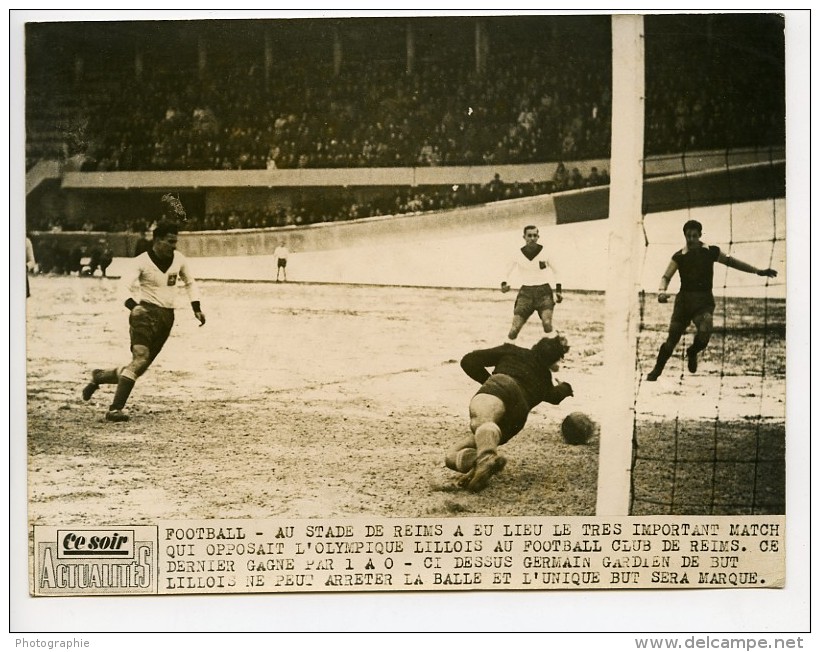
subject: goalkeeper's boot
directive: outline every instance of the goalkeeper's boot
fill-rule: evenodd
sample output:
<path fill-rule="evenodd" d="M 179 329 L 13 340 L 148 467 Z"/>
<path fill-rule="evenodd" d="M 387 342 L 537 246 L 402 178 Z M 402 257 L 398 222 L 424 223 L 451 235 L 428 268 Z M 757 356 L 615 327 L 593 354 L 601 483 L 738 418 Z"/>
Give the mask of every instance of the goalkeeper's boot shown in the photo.
<path fill-rule="evenodd" d="M 506 464 L 506 458 L 493 451 L 488 451 L 478 457 L 472 478 L 468 484 L 467 489 L 472 492 L 478 492 L 483 490 L 488 484 L 491 478 L 501 472 Z"/>
<path fill-rule="evenodd" d="M 472 480 L 475 473 L 475 466 L 471 470 L 464 474 L 456 480 L 456 486 L 463 489 L 467 488 Z"/>

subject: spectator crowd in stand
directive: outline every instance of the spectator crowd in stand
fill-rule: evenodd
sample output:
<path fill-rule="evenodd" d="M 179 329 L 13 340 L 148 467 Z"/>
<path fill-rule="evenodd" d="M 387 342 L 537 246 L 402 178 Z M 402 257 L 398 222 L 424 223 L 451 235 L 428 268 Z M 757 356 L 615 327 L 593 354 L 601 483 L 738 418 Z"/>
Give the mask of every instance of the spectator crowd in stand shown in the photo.
<path fill-rule="evenodd" d="M 497 173 L 487 184 L 459 184 L 451 186 L 413 187 L 386 190 L 363 197 L 350 190 L 313 194 L 307 199 L 269 209 L 260 208 L 211 211 L 201 215 L 190 212 L 182 228 L 189 231 L 246 229 L 297 226 L 381 216 L 413 214 L 430 211 L 439 211 L 487 203 L 609 184 L 609 177 L 605 169 L 599 172 L 594 165 L 585 178 L 575 166 L 570 171 L 560 162 L 551 181 L 504 182 Z M 79 225 L 55 223 L 49 220 L 39 223 L 35 219 L 29 220 L 28 228 L 33 231 L 97 231 L 142 233 L 151 227 L 141 221 L 126 220 L 112 216 L 105 220 Z"/>
<path fill-rule="evenodd" d="M 107 269 L 112 264 L 114 256 L 108 242 L 103 237 L 91 245 L 79 243 L 67 245 L 57 240 L 40 240 L 32 237 L 35 257 L 38 262 L 38 272 L 42 274 L 93 276 L 98 273 L 103 277 L 107 276 Z"/>
<path fill-rule="evenodd" d="M 144 76 L 140 81 L 121 77 L 100 81 L 86 93 L 92 97 L 107 95 L 111 100 L 92 107 L 84 129 L 87 137 L 84 148 L 85 170 L 224 170 L 475 165 L 494 165 L 609 156 L 609 76 L 607 60 L 573 59 L 560 66 L 550 66 L 541 56 L 523 60 L 513 59 L 478 75 L 454 63 L 425 66 L 412 75 L 397 74 L 393 67 L 351 64 L 335 75 L 321 65 L 303 59 L 275 71 L 275 77 L 264 80 L 258 66 L 244 63 L 200 77 L 184 70 Z"/>
<path fill-rule="evenodd" d="M 412 75 L 397 71 L 395 65 L 350 62 L 335 75 L 329 65 L 302 58 L 272 69 L 267 79 L 254 63 L 241 60 L 223 69 L 214 64 L 204 75 L 184 69 L 146 71 L 140 79 L 120 73 L 92 76 L 68 86 L 53 79 L 49 89 L 31 88 L 28 117 L 32 129 L 37 129 L 39 113 L 49 116 L 49 105 L 76 109 L 74 120 L 60 116 L 57 126 L 64 135 L 63 154 L 66 159 L 81 152 L 86 170 L 211 170 L 492 165 L 603 158 L 609 157 L 611 94 L 609 52 L 565 59 L 557 66 L 543 51 L 526 56 L 497 57 L 482 75 L 457 60 L 420 65 Z M 646 149 L 650 155 L 698 149 L 770 145 L 781 142 L 785 127 L 783 102 L 715 41 L 710 48 L 688 47 L 685 58 L 659 56 L 657 42 L 647 62 Z M 31 132 L 30 159 L 56 155 L 55 142 L 37 139 Z"/>
<path fill-rule="evenodd" d="M 191 64 L 146 66 L 140 75 L 126 75 L 116 65 L 75 77 L 34 76 L 27 82 L 27 163 L 53 156 L 87 171 L 216 170 L 446 166 L 481 166 L 608 159 L 611 133 L 611 50 L 605 42 L 579 53 L 547 48 L 493 53 L 483 71 L 477 71 L 469 56 L 419 57 L 413 73 L 406 72 L 401 54 L 392 60 L 346 60 L 340 67 L 318 57 L 297 56 L 275 60 L 264 73 L 256 55 L 215 58 L 202 70 Z M 647 21 L 646 154 L 654 155 L 702 149 L 783 145 L 785 129 L 785 110 L 781 92 L 770 92 L 777 75 L 748 64 L 734 39 L 652 29 Z M 433 210 L 609 183 L 606 171 L 592 168 L 586 176 L 559 163 L 555 176 L 547 183 L 505 183 L 498 178 L 486 185 L 399 189 L 365 195 L 342 191 L 278 208 L 190 215 L 189 229 L 224 229 L 295 225 Z M 93 224 L 93 230 L 143 230 L 144 224 Z M 30 230 L 77 229 L 85 225 L 29 224 Z"/>

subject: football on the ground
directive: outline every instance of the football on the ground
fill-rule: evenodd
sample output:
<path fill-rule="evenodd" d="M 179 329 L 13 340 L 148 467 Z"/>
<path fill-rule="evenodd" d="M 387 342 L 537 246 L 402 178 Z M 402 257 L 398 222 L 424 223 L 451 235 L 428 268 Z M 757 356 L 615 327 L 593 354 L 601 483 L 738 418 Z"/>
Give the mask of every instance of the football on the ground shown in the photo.
<path fill-rule="evenodd" d="M 590 439 L 594 432 L 595 428 L 595 424 L 593 420 L 585 414 L 581 412 L 573 412 L 566 416 L 563 421 L 561 426 L 561 430 L 564 441 L 568 444 L 575 445 L 585 444 Z"/>

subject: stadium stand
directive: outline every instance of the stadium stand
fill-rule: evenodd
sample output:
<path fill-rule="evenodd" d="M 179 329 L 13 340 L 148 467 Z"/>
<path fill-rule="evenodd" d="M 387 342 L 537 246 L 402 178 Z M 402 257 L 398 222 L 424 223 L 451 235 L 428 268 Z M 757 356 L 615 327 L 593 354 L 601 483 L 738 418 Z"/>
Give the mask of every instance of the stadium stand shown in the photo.
<path fill-rule="evenodd" d="M 484 166 L 490 179 L 495 168 L 506 165 L 565 161 L 550 181 L 501 183 L 497 194 L 489 196 L 480 185 L 386 188 L 367 198 L 341 191 L 318 200 L 296 198 L 287 207 L 204 211 L 192 214 L 191 229 L 240 228 L 302 224 L 442 208 L 608 184 L 607 170 L 595 166 L 585 174 L 570 162 L 609 159 L 611 68 L 608 16 L 533 16 L 388 20 L 224 21 L 96 23 L 79 38 L 83 23 L 27 25 L 26 169 L 44 160 L 60 161 L 63 171 L 113 172 L 119 171 L 264 170 L 454 166 Z M 783 83 L 783 62 L 750 61 L 744 43 L 772 36 L 763 17 L 728 20 L 714 15 L 679 20 L 676 16 L 647 17 L 647 156 L 701 150 L 782 145 L 785 139 L 785 107 L 765 87 Z M 94 230 L 144 230 L 127 217 L 110 217 Z M 80 224 L 58 224 L 33 213 L 28 230 L 77 229 Z"/>

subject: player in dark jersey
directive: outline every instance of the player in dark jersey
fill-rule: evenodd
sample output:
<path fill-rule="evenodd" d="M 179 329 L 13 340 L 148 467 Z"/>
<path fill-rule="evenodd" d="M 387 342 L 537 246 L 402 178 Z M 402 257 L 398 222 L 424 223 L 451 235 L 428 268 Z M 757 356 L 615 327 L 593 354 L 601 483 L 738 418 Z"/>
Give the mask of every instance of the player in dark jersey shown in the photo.
<path fill-rule="evenodd" d="M 471 435 L 457 442 L 446 454 L 445 463 L 447 467 L 464 475 L 458 481 L 458 485 L 476 493 L 486 487 L 490 479 L 504 468 L 507 460 L 497 452 L 497 447 L 507 442 L 523 428 L 532 409 L 543 401 L 556 405 L 573 394 L 571 386 L 563 381 L 554 385 L 550 368 L 558 362 L 570 348 L 563 335 L 550 338 L 543 338 L 528 350 L 509 343 L 492 348 L 475 350 L 462 357 L 461 367 L 472 379 L 482 385 L 469 404 Z"/>
<path fill-rule="evenodd" d="M 741 271 L 771 278 L 776 277 L 778 272 L 770 268 L 761 269 L 726 255 L 716 246 L 706 246 L 701 241 L 702 225 L 694 220 L 689 220 L 682 226 L 687 246 L 674 254 L 661 279 L 658 294 L 658 301 L 665 304 L 668 300 L 667 288 L 676 271 L 680 276 L 680 289 L 675 300 L 666 341 L 661 345 L 654 368 L 647 375 L 647 381 L 657 381 L 680 339 L 690 323 L 694 323 L 697 329 L 693 343 L 686 350 L 688 370 L 692 373 L 697 372 L 698 353 L 707 347 L 712 333 L 715 302 L 713 294 L 713 263 L 718 262 Z"/>

